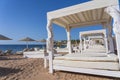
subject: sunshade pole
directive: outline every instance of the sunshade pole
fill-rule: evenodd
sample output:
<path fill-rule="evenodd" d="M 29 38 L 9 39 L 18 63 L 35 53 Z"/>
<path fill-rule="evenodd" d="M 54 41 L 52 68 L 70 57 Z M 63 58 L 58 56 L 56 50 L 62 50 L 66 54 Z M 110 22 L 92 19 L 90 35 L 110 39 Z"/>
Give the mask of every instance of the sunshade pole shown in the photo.
<path fill-rule="evenodd" d="M 26 47 L 28 50 L 28 41 L 26 41 Z"/>
<path fill-rule="evenodd" d="M 120 0 L 118 0 L 119 4 L 119 11 L 120 9 Z"/>

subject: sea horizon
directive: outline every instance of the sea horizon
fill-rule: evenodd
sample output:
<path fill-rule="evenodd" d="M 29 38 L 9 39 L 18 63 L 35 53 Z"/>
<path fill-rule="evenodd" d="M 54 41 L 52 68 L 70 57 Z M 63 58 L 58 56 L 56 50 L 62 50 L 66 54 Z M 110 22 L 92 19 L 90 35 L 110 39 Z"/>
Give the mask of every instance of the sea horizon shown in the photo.
<path fill-rule="evenodd" d="M 0 44 L 0 50 L 4 51 L 8 50 L 12 50 L 13 53 L 16 53 L 17 51 L 21 51 L 26 48 L 26 44 Z M 31 48 L 35 48 L 36 47 L 42 49 L 47 46 L 45 45 L 47 44 L 28 44 L 28 48 L 30 49 Z M 62 45 L 59 47 L 63 48 L 67 46 L 66 45 Z M 56 46 L 57 45 L 53 46 L 56 47 Z"/>
<path fill-rule="evenodd" d="M 26 44 L 3 44 L 1 45 L 0 43 L 0 50 L 4 51 L 8 50 L 12 50 L 13 53 L 16 53 L 17 51 L 21 51 L 26 48 Z M 36 47 L 41 49 L 47 45 L 43 44 L 28 44 L 29 47 L 27 48 L 35 48 Z"/>

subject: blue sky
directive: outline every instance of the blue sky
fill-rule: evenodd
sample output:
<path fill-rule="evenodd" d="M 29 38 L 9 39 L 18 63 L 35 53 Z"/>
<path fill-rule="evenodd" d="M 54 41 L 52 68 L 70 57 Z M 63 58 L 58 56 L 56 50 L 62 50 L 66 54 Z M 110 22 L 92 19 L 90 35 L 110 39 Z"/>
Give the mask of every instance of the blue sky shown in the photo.
<path fill-rule="evenodd" d="M 46 14 L 47 12 L 62 8 L 70 6 L 84 2 L 89 1 L 87 0 L 0 0 L 0 34 L 4 35 L 13 39 L 12 41 L 0 41 L 0 44 L 19 44 L 23 43 L 18 41 L 18 40 L 25 37 L 30 37 L 34 39 L 38 39 L 47 38 L 46 23 L 47 22 L 46 18 Z M 99 26 L 80 28 L 76 28 L 71 30 L 71 33 L 72 39 L 79 39 L 79 32 L 81 31 L 92 30 L 101 29 L 102 27 L 98 25 Z M 54 31 L 55 40 L 65 40 L 66 38 L 66 34 L 65 30 L 61 27 L 56 26 L 58 25 L 53 25 Z"/>

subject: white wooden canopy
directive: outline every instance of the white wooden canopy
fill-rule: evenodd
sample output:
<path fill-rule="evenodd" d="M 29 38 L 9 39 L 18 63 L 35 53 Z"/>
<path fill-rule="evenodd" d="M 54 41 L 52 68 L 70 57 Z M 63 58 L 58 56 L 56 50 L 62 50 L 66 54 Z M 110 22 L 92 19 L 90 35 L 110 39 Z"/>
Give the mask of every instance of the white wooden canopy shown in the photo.
<path fill-rule="evenodd" d="M 104 37 L 102 36 L 90 36 L 87 38 L 94 39 L 102 39 Z"/>
<path fill-rule="evenodd" d="M 69 7 L 61 9 L 54 11 L 48 12 L 47 15 L 47 30 L 48 34 L 47 45 L 47 51 L 49 54 L 49 69 L 50 73 L 53 73 L 54 68 L 55 69 L 69 71 L 83 73 L 93 74 L 107 76 L 120 77 L 120 71 L 113 71 L 103 70 L 87 69 L 79 68 L 63 67 L 57 66 L 56 68 L 53 64 L 53 38 L 52 23 L 53 23 L 65 28 L 67 33 L 67 38 L 69 53 L 71 53 L 71 45 L 70 32 L 71 28 L 73 28 L 87 26 L 99 24 L 102 24 L 107 31 L 108 29 L 108 36 L 105 36 L 106 39 L 108 37 L 109 42 L 110 52 L 112 52 L 114 51 L 113 47 L 112 34 L 112 30 L 111 23 L 112 17 L 114 20 L 114 30 L 116 38 L 118 54 L 119 62 L 119 68 L 120 66 L 120 32 L 120 14 L 119 15 L 120 11 L 118 8 L 117 10 L 117 5 L 119 5 L 119 1 L 117 0 L 93 0 L 88 2 L 87 2 L 76 5 Z"/>
<path fill-rule="evenodd" d="M 102 36 L 106 35 L 106 30 L 104 29 L 100 30 L 98 30 L 86 31 L 80 32 L 80 36 Z"/>
<path fill-rule="evenodd" d="M 107 7 L 112 5 L 116 5 L 118 4 L 118 0 L 92 0 L 94 1 L 90 1 L 85 3 L 80 4 L 65 8 L 50 12 L 47 13 L 47 16 L 48 20 L 52 20 L 52 22 L 65 28 L 69 27 L 71 28 L 83 26 L 94 25 L 98 24 L 107 23 L 111 21 L 111 19 L 110 15 L 109 15 L 103 10 Z"/>
<path fill-rule="evenodd" d="M 82 48 L 83 50 L 82 46 L 83 48 L 82 41 L 83 37 L 84 39 L 84 49 L 86 49 L 86 42 L 85 44 L 86 40 L 86 36 L 88 38 L 90 38 L 91 35 L 92 37 L 92 38 L 96 39 L 94 38 L 98 39 L 103 38 L 104 42 L 105 42 L 106 52 L 107 54 L 108 52 L 108 42 L 106 36 L 106 30 L 104 29 L 100 29 L 102 30 L 96 30 L 86 31 L 80 32 L 80 43 L 81 47 L 80 45 L 81 50 L 80 50 L 82 54 Z"/>

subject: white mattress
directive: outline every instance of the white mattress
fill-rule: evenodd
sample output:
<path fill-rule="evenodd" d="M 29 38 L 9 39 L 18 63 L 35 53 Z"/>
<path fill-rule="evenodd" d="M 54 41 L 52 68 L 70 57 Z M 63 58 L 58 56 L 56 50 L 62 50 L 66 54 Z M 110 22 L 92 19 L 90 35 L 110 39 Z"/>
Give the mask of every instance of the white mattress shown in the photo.
<path fill-rule="evenodd" d="M 96 46 L 92 46 L 88 47 L 88 49 L 83 50 L 82 53 L 89 53 L 94 52 L 105 53 L 106 52 L 106 48 L 104 46 L 98 45 L 94 45 Z"/>
<path fill-rule="evenodd" d="M 74 53 L 70 54 L 67 54 L 64 56 L 69 57 L 83 57 L 81 56 L 88 57 L 106 57 L 108 55 L 105 53 Z"/>
<path fill-rule="evenodd" d="M 29 58 L 44 58 L 45 56 L 43 51 L 27 51 L 29 52 L 24 52 L 23 55 L 24 57 Z M 54 54 L 54 56 L 62 56 L 62 54 Z"/>
<path fill-rule="evenodd" d="M 92 61 L 95 62 L 99 61 L 106 62 L 118 62 L 118 57 L 116 55 L 112 54 L 109 55 L 105 54 L 95 53 L 97 54 L 68 54 L 64 56 L 60 56 L 53 58 L 56 60 L 63 60 L 76 61 L 90 61 L 88 62 Z"/>
<path fill-rule="evenodd" d="M 89 53 L 93 52 L 104 53 L 106 52 L 106 49 L 102 49 L 101 48 L 97 49 L 86 49 L 81 52 L 84 53 Z"/>
<path fill-rule="evenodd" d="M 27 51 L 22 54 L 35 54 L 44 53 L 44 51 Z"/>
<path fill-rule="evenodd" d="M 109 70 L 119 70 L 119 66 L 117 62 L 88 62 L 80 61 L 76 61 L 62 60 L 53 60 L 53 65 L 56 66 L 54 65 L 58 66 L 62 66 L 71 67 L 82 68 L 95 69 Z"/>
<path fill-rule="evenodd" d="M 53 63 L 54 65 L 61 66 L 71 67 L 84 68 L 89 68 L 98 69 L 113 70 L 119 70 L 118 61 L 118 59 L 116 55 L 114 54 L 109 54 L 101 53 L 103 54 L 99 53 L 95 53 L 87 54 L 89 53 L 82 54 L 78 54 L 78 53 L 76 54 L 68 54 L 64 56 L 56 57 L 54 58 Z"/>
<path fill-rule="evenodd" d="M 68 52 L 70 51 L 66 48 L 60 48 L 55 50 L 58 52 Z"/>
<path fill-rule="evenodd" d="M 27 51 L 29 52 L 24 52 L 23 55 L 24 57 L 31 58 L 44 58 L 44 52 L 42 51 Z"/>

